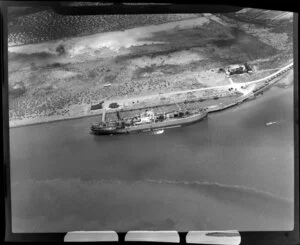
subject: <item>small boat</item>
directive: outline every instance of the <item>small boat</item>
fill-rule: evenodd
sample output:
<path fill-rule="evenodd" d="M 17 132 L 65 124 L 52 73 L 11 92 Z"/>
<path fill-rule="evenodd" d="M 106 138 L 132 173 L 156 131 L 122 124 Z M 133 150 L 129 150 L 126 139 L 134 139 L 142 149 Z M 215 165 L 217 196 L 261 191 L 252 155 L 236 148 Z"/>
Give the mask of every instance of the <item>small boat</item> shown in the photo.
<path fill-rule="evenodd" d="M 270 122 L 265 123 L 266 126 L 270 126 L 270 125 L 278 123 L 276 121 L 272 121 Z"/>
<path fill-rule="evenodd" d="M 159 134 L 163 134 L 164 132 L 164 130 L 162 129 L 158 130 L 154 130 L 153 133 L 153 134 L 158 135 Z"/>

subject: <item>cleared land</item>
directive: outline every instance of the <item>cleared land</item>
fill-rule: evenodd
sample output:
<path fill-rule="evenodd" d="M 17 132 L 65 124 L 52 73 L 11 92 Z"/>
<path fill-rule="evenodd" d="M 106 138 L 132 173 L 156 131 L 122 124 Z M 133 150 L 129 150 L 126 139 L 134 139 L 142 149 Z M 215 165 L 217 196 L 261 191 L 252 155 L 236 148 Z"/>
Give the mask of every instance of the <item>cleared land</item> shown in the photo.
<path fill-rule="evenodd" d="M 82 116 L 91 115 L 99 112 L 90 110 L 92 104 L 96 104 L 104 100 L 112 103 L 116 101 L 123 102 L 130 101 L 132 109 L 142 106 L 149 106 L 158 102 L 165 104 L 190 100 L 203 99 L 212 106 L 219 103 L 223 100 L 229 101 L 239 95 L 235 90 L 231 92 L 220 89 L 212 89 L 209 96 L 202 91 L 185 93 L 168 96 L 162 95 L 167 93 L 230 85 L 230 81 L 220 69 L 232 64 L 242 64 L 247 62 L 256 68 L 252 74 L 235 75 L 231 77 L 233 82 L 247 82 L 261 78 L 273 73 L 292 59 L 292 22 L 288 19 L 276 19 L 276 23 L 265 21 L 263 31 L 260 24 L 254 23 L 245 23 L 241 15 L 230 16 L 218 15 L 185 16 L 169 17 L 155 26 L 151 21 L 140 24 L 148 26 L 119 31 L 100 33 L 92 29 L 89 36 L 71 38 L 55 41 L 42 42 L 43 40 L 36 41 L 41 43 L 9 48 L 9 100 L 10 126 Z M 19 21 L 29 27 L 28 16 L 19 17 Z M 38 20 L 46 14 L 38 13 L 33 14 L 30 18 Z M 19 33 L 17 27 L 10 27 L 10 33 Z M 34 39 L 29 39 L 24 43 L 33 43 Z M 113 22 L 113 18 L 106 21 Z M 110 30 L 116 30 L 114 26 Z"/>

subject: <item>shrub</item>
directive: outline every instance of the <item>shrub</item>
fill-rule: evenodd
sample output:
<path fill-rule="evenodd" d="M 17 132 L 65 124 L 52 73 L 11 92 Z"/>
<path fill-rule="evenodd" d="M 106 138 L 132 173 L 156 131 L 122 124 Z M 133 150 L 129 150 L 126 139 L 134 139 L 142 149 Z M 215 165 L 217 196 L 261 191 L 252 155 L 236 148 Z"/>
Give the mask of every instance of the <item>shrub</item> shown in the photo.
<path fill-rule="evenodd" d="M 102 109 L 103 107 L 102 106 L 103 102 L 100 103 L 95 105 L 93 105 L 91 106 L 91 110 L 93 110 Z"/>
<path fill-rule="evenodd" d="M 109 106 L 109 108 L 118 108 L 119 106 L 119 104 L 114 102 L 115 103 L 111 103 Z"/>
<path fill-rule="evenodd" d="M 57 46 L 56 51 L 60 56 L 65 54 L 66 53 L 65 48 L 63 44 L 61 44 Z"/>
<path fill-rule="evenodd" d="M 57 62 L 52 63 L 54 64 L 49 65 L 49 67 L 54 68 L 56 68 L 61 67 L 61 63 Z"/>

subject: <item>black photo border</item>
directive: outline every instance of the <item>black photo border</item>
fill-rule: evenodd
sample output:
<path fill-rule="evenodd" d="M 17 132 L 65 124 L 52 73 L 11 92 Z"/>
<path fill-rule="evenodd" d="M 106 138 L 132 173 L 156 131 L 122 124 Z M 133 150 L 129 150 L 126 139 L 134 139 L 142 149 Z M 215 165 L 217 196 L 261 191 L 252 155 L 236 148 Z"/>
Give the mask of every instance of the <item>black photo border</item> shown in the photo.
<path fill-rule="evenodd" d="M 98 13 L 101 14 L 117 13 L 115 14 L 158 13 L 197 13 L 204 9 L 218 12 L 220 8 L 228 10 L 237 11 L 242 8 L 255 8 L 286 11 L 294 12 L 293 26 L 294 38 L 294 109 L 294 206 L 294 227 L 293 231 L 259 232 L 240 232 L 242 245 L 263 244 L 272 244 L 276 245 L 293 244 L 299 244 L 299 145 L 299 128 L 298 123 L 299 109 L 298 100 L 299 96 L 298 89 L 299 84 L 298 73 L 299 66 L 298 59 L 298 13 L 296 10 L 296 3 L 290 4 L 283 2 L 273 3 L 270 5 L 267 1 L 264 7 L 262 3 L 259 4 L 252 1 L 232 3 L 232 1 L 228 0 L 224 3 L 213 1 L 201 1 L 196 4 L 187 0 L 181 3 L 168 0 L 164 1 L 150 0 L 151 1 L 139 0 L 122 2 L 135 2 L 140 3 L 144 2 L 157 3 L 172 3 L 171 5 L 131 6 L 126 7 L 120 4 L 109 6 L 103 6 Z M 0 181 L 2 194 L 0 203 L 4 204 L 2 211 L 3 217 L 2 222 L 5 228 L 2 231 L 5 242 L 62 242 L 67 232 L 57 233 L 12 233 L 11 214 L 10 172 L 9 129 L 8 98 L 8 56 L 7 7 L 18 6 L 32 6 L 51 5 L 57 12 L 75 14 L 79 13 L 77 7 L 67 10 L 53 1 L 20 1 L 9 0 L 3 1 L 0 0 L 0 74 L 2 93 L 2 132 L 3 144 L 2 151 L 3 155 L 2 159 Z M 184 243 L 187 232 L 179 232 L 180 239 L 180 243 Z M 119 241 L 124 243 L 126 232 L 118 233 Z M 95 6 L 85 9 L 85 14 L 96 10 Z M 129 242 L 136 244 L 144 244 L 144 242 Z M 74 2 L 76 1 L 63 0 L 59 2 Z M 112 2 L 117 3 L 116 1 L 99 1 L 102 2 Z M 89 0 L 86 2 L 98 2 L 94 0 Z"/>

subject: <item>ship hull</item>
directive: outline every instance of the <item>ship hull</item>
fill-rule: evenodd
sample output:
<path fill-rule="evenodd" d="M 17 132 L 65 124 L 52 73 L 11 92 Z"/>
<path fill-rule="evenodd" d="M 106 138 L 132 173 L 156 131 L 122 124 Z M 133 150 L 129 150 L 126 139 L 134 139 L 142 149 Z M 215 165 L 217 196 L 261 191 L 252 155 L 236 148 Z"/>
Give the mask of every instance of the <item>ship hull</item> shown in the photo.
<path fill-rule="evenodd" d="M 109 129 L 96 128 L 92 129 L 92 133 L 96 135 L 107 135 L 122 134 L 126 134 L 138 132 L 149 132 L 157 130 L 165 129 L 169 128 L 185 126 L 191 124 L 198 122 L 205 118 L 207 115 L 206 111 L 205 113 L 201 113 L 181 118 L 171 119 L 160 122 L 151 123 L 140 125 L 138 125 L 127 127 L 121 129 L 117 129 L 107 130 Z"/>

